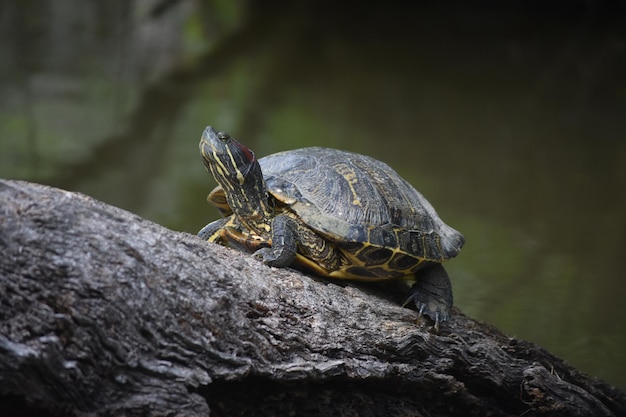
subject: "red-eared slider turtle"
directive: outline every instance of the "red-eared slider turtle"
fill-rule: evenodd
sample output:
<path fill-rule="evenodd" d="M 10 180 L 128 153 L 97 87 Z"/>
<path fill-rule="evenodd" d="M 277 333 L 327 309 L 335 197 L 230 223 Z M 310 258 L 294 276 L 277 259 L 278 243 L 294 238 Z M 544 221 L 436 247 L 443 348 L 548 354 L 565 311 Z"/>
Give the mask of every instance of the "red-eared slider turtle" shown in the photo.
<path fill-rule="evenodd" d="M 269 265 L 280 267 L 290 266 L 320 275 L 336 278 L 364 280 L 384 280 L 415 275 L 416 282 L 407 301 L 414 301 L 420 314 L 431 316 L 437 329 L 440 322 L 448 320 L 453 300 L 450 282 L 441 262 L 457 255 L 465 240 L 460 233 L 442 222 L 429 202 L 406 181 L 387 165 L 370 157 L 340 150 L 316 147 L 280 152 L 257 160 L 253 152 L 226 134 L 207 126 L 199 144 L 204 164 L 219 184 L 209 195 L 208 200 L 220 210 L 225 217 L 206 225 L 198 235 L 209 241 L 250 251 Z"/>

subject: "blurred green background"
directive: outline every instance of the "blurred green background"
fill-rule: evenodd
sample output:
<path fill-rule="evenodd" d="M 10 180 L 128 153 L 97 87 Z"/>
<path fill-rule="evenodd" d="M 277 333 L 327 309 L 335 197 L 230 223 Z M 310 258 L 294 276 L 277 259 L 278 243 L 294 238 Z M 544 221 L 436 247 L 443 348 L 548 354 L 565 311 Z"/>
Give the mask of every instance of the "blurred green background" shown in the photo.
<path fill-rule="evenodd" d="M 34 181 L 84 193 L 136 213 L 172 229 L 194 233 L 218 214 L 204 200 L 214 183 L 202 166 L 197 146 L 201 132 L 209 124 L 232 134 L 261 156 L 281 150 L 314 145 L 335 147 L 371 155 L 390 164 L 428 198 L 446 222 L 464 233 L 467 243 L 459 257 L 446 264 L 454 286 L 456 305 L 468 315 L 496 325 L 509 334 L 538 343 L 584 371 L 626 389 L 626 326 L 624 257 L 626 243 L 626 18 L 613 2 L 465 1 L 428 2 L 136 0 L 16 0 L 0 2 L 0 177 Z"/>

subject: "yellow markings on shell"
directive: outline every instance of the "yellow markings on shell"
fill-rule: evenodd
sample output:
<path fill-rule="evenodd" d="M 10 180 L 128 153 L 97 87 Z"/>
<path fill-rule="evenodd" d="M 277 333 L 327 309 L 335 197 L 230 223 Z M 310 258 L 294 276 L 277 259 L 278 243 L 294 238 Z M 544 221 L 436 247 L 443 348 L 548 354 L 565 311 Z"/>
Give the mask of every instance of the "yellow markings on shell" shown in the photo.
<path fill-rule="evenodd" d="M 348 184 L 350 188 L 353 197 L 352 204 L 360 206 L 361 205 L 361 201 L 357 194 L 356 190 L 355 190 L 354 186 L 358 181 L 356 175 L 352 169 L 345 165 L 341 164 L 336 166 L 336 170 L 342 175 Z"/>
<path fill-rule="evenodd" d="M 390 246 L 370 245 L 367 242 L 372 242 L 371 232 L 377 227 L 368 226 L 368 236 L 367 241 L 359 248 L 354 253 L 343 251 L 344 255 L 349 260 L 348 264 L 344 266 L 334 273 L 329 274 L 329 276 L 367 281 L 374 281 L 391 279 L 394 275 L 373 277 L 367 277 L 356 275 L 347 270 L 353 265 L 375 268 L 380 268 L 393 274 L 397 273 L 400 274 L 397 278 L 413 274 L 418 267 L 426 260 L 426 257 L 408 253 L 399 246 Z M 390 254 L 384 262 L 376 264 L 369 264 L 358 256 L 369 246 L 373 246 L 382 249 L 390 250 Z M 409 256 L 416 259 L 417 263 L 408 266 L 400 270 L 390 265 L 397 255 Z M 397 241 L 398 239 L 397 233 L 399 229 L 395 230 Z"/>

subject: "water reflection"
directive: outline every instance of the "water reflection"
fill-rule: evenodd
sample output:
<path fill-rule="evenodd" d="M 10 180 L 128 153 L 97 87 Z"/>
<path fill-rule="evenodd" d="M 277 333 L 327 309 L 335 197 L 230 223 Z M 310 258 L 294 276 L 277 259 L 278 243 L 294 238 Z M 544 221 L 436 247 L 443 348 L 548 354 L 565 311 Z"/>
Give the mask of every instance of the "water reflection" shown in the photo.
<path fill-rule="evenodd" d="M 626 361 L 620 353 L 626 341 L 626 313 L 621 306 L 625 283 L 620 260 L 626 245 L 626 125 L 622 119 L 626 105 L 626 38 L 598 15 L 580 14 L 565 20 L 504 10 L 488 13 L 467 8 L 458 12 L 422 6 L 394 13 L 360 7 L 359 14 L 319 3 L 254 10 L 248 22 L 223 33 L 207 53 L 179 67 L 180 56 L 163 53 L 177 70 L 155 84 L 143 83 L 145 72 L 110 72 L 111 65 L 76 68 L 71 63 L 57 66 L 16 64 L 2 83 L 1 176 L 32 179 L 84 192 L 138 213 L 174 229 L 194 232 L 218 214 L 203 201 L 212 184 L 200 161 L 196 146 L 205 124 L 227 130 L 261 155 L 302 146 L 332 146 L 372 155 L 390 164 L 429 198 L 445 221 L 464 233 L 468 241 L 460 256 L 448 264 L 458 306 L 468 314 L 494 324 L 512 335 L 537 342 L 591 373 L 626 388 Z M 109 19 L 101 37 L 84 38 L 89 59 L 105 62 L 118 55 L 116 67 L 147 68 L 154 62 L 131 59 L 134 49 L 119 41 L 129 36 L 140 46 L 151 37 L 132 38 L 136 21 L 126 9 L 115 9 L 123 19 Z M 193 9 L 173 15 L 162 35 L 173 36 L 181 51 L 198 21 Z M 23 47 L 36 52 L 44 48 L 37 44 Z"/>

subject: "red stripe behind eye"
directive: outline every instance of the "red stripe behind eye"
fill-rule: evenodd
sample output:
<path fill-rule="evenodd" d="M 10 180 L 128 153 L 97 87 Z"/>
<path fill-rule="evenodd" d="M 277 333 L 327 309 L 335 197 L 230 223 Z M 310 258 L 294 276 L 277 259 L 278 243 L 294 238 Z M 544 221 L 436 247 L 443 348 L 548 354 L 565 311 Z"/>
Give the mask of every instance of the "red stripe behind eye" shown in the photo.
<path fill-rule="evenodd" d="M 248 162 L 252 162 L 255 160 L 255 156 L 253 152 L 249 149 L 243 145 L 237 142 L 236 141 L 236 145 L 242 152 L 242 153 L 248 161 Z"/>

